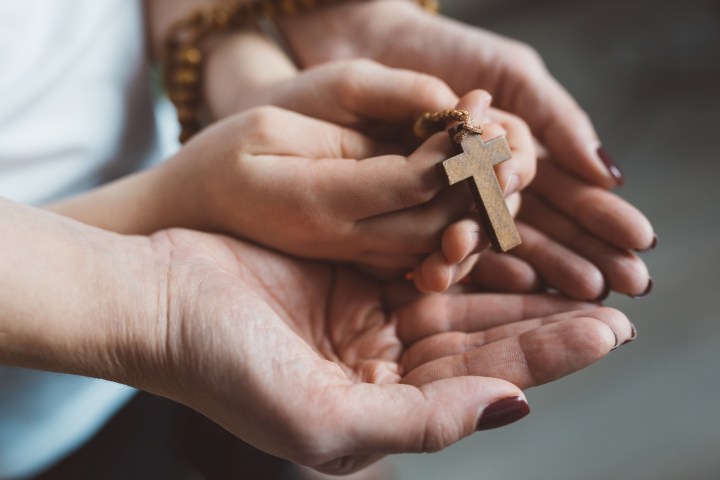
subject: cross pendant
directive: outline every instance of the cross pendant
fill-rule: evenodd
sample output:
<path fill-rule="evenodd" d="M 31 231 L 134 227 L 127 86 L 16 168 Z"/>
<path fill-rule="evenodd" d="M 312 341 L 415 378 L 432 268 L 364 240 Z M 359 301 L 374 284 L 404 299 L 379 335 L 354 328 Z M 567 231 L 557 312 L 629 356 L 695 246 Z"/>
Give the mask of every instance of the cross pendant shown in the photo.
<path fill-rule="evenodd" d="M 500 252 L 505 252 L 521 244 L 521 240 L 512 216 L 505 201 L 503 193 L 494 171 L 493 166 L 513 157 L 508 144 L 503 136 L 484 142 L 479 134 L 468 132 L 463 136 L 459 144 L 455 142 L 455 137 L 463 128 L 462 124 L 449 129 L 450 137 L 458 152 L 456 156 L 449 158 L 442 163 L 442 169 L 449 185 L 453 185 L 462 181 L 467 180 L 483 222 L 485 228 L 495 251 Z"/>

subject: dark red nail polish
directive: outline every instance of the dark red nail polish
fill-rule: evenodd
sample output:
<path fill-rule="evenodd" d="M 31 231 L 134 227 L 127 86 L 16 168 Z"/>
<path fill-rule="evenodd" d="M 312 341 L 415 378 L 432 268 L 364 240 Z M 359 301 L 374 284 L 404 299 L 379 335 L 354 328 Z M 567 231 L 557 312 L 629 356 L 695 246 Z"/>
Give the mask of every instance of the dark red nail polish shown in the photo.
<path fill-rule="evenodd" d="M 515 422 L 526 416 L 530 413 L 530 408 L 526 401 L 520 397 L 509 397 L 497 401 L 488 406 L 483 412 L 476 426 L 476 430 L 486 430 L 498 428 Z"/>
<path fill-rule="evenodd" d="M 611 350 L 612 351 L 613 351 L 620 347 L 621 345 L 619 341 L 618 337 L 614 330 L 611 329 L 615 339 L 614 345 Z"/>
<path fill-rule="evenodd" d="M 601 302 L 607 299 L 610 294 L 611 290 L 609 284 L 606 282 L 603 290 L 599 296 L 594 299 L 594 302 Z"/>
<path fill-rule="evenodd" d="M 648 248 L 637 250 L 639 252 L 647 252 L 655 249 L 657 245 L 658 241 L 658 238 L 656 233 L 653 238 L 652 242 Z"/>
<path fill-rule="evenodd" d="M 653 282 L 652 278 L 649 278 L 648 284 L 644 292 L 641 293 L 637 295 L 630 295 L 631 298 L 635 299 L 639 299 L 644 297 L 650 294 L 652 290 L 653 286 Z"/>
<path fill-rule="evenodd" d="M 631 336 L 622 344 L 624 345 L 631 342 L 637 338 L 637 330 L 634 324 L 631 323 Z"/>
<path fill-rule="evenodd" d="M 618 186 L 622 186 L 624 183 L 624 179 L 622 173 L 616 163 L 608 154 L 602 146 L 597 149 L 597 154 L 599 158 L 606 167 L 608 171 L 613 178 L 616 182 Z"/>

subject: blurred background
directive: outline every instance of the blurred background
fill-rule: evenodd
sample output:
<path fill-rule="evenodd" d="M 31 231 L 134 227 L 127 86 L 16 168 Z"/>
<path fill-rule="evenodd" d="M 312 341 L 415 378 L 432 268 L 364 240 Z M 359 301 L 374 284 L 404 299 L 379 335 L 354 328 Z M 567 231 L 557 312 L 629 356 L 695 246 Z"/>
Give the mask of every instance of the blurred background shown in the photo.
<path fill-rule="evenodd" d="M 547 0 L 538 2 L 523 0 L 442 0 L 444 14 L 530 43 L 540 52 L 550 70 L 590 114 L 609 153 L 618 161 L 627 181 L 619 193 L 646 213 L 654 224 L 660 241 L 657 249 L 644 255 L 654 278 L 653 294 L 639 301 L 612 295 L 607 303 L 623 310 L 639 329 L 638 340 L 615 351 L 599 364 L 558 382 L 528 391 L 532 415 L 501 430 L 480 433 L 439 454 L 395 457 L 394 464 L 399 480 L 462 479 L 604 480 L 608 478 L 668 480 L 720 479 L 720 360 L 720 322 L 718 316 L 720 252 L 720 2 L 708 0 L 679 1 L 665 0 Z"/>

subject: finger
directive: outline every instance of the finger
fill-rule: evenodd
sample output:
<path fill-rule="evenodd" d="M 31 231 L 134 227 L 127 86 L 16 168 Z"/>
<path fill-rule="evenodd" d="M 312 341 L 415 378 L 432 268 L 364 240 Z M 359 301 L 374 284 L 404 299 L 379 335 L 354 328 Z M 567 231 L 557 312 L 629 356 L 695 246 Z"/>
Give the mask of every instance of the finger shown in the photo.
<path fill-rule="evenodd" d="M 591 365 L 631 337 L 631 327 L 629 321 L 617 310 L 605 308 L 592 311 L 585 311 L 574 317 L 533 328 L 522 333 L 497 340 L 452 356 L 445 356 L 422 364 L 408 373 L 403 379 L 403 383 L 422 385 L 435 379 L 466 375 L 490 376 L 506 380 L 524 389 L 552 381 Z M 619 331 L 613 331 L 613 324 Z"/>
<path fill-rule="evenodd" d="M 640 211 L 623 199 L 601 188 L 590 185 L 571 176 L 554 165 L 551 161 L 543 160 L 537 176 L 531 188 L 533 192 L 556 209 L 574 220 L 587 230 L 613 246 L 624 249 L 646 250 L 653 244 L 654 238 L 653 228 L 649 221 Z"/>
<path fill-rule="evenodd" d="M 377 385 L 364 383 L 338 387 L 325 391 L 316 410 L 318 436 L 323 443 L 316 450 L 327 449 L 332 455 L 351 462 L 361 455 L 439 451 L 480 429 L 495 428 L 520 419 L 529 412 L 524 394 L 515 386 L 502 380 L 469 376 L 461 378 L 447 377 L 418 387 L 394 384 Z M 341 460 L 321 464 L 321 470 L 331 473 L 346 473 L 357 468 L 344 466 Z M 498 411 L 501 405 L 510 410 L 502 417 Z M 332 435 L 325 431 L 332 429 Z"/>
<path fill-rule="evenodd" d="M 485 234 L 480 215 L 477 211 L 473 211 L 460 220 L 448 226 L 443 233 L 442 241 L 441 245 L 443 254 L 450 262 L 459 263 L 467 257 L 472 254 L 484 251 L 489 244 L 489 237 Z M 519 210 L 521 198 L 519 194 L 514 194 L 509 196 L 506 200 L 509 210 L 512 215 L 516 215 Z"/>
<path fill-rule="evenodd" d="M 450 262 L 445 257 L 441 251 L 435 251 L 430 255 L 416 268 L 414 277 L 416 285 L 419 290 L 427 293 L 432 292 L 443 292 L 467 276 L 474 266 L 479 255 L 478 254 L 469 256 L 459 263 Z"/>
<path fill-rule="evenodd" d="M 526 123 L 518 117 L 509 113 L 496 109 L 490 108 L 488 117 L 503 128 L 512 154 L 512 158 L 497 165 L 495 169 L 498 180 L 506 197 L 527 187 L 535 177 L 537 156 L 535 146 L 535 141 Z"/>
<path fill-rule="evenodd" d="M 440 191 L 437 196 L 427 203 L 414 207 L 364 219 L 356 223 L 355 231 L 360 242 L 366 249 L 377 249 L 381 247 L 383 251 L 390 253 L 428 253 L 440 247 L 441 237 L 446 226 L 462 217 L 473 205 L 472 197 L 466 187 L 462 185 L 457 185 Z"/>
<path fill-rule="evenodd" d="M 576 318 L 595 318 L 607 324 L 618 337 L 618 344 L 627 341 L 635 335 L 629 322 L 623 315 L 617 315 L 615 310 L 602 308 L 588 310 L 563 312 L 545 317 L 525 320 L 511 323 L 484 330 L 472 332 L 452 331 L 430 336 L 415 343 L 404 351 L 401 361 L 401 366 L 404 372 L 409 372 L 422 365 L 443 357 L 447 357 L 463 353 L 502 340 L 518 336 L 530 331 L 546 325 Z"/>
<path fill-rule="evenodd" d="M 448 108 L 457 103 L 457 97 L 446 83 L 435 77 L 410 70 L 391 68 L 368 59 L 358 59 L 341 63 L 338 78 L 329 80 L 335 84 L 335 92 L 342 109 L 353 114 L 355 122 L 366 120 L 372 120 L 410 125 L 425 112 L 431 112 Z M 332 119 L 342 121 L 342 118 Z"/>
<path fill-rule="evenodd" d="M 637 296 L 646 293 L 650 280 L 647 268 L 643 261 L 631 252 L 613 247 L 587 232 L 576 224 L 549 207 L 532 195 L 527 195 L 524 200 L 523 207 L 519 216 L 522 221 L 539 230 L 549 237 L 560 243 L 592 263 L 600 270 L 611 289 L 615 291 L 633 296 Z"/>
<path fill-rule="evenodd" d="M 588 116 L 561 85 L 548 72 L 539 56 L 530 48 L 510 42 L 506 47 L 505 55 L 512 60 L 506 63 L 501 90 L 497 91 L 496 100 L 498 106 L 512 111 L 527 121 L 533 132 L 552 154 L 554 159 L 567 170 L 601 187 L 610 188 L 622 183 L 622 177 L 616 167 L 612 171 L 603 161 L 598 152 L 600 145 L 597 135 Z"/>
<path fill-rule="evenodd" d="M 479 257 L 478 261 L 470 274 L 470 283 L 486 291 L 517 293 L 537 292 L 542 285 L 542 281 L 534 269 L 526 262 L 512 255 L 498 254 L 492 251 L 484 251 Z"/>
<path fill-rule="evenodd" d="M 532 295 L 514 294 L 478 294 L 448 295 L 435 294 L 424 296 L 408 304 L 400 306 L 396 311 L 398 336 L 406 345 L 431 335 L 454 330 L 469 331 L 481 330 L 508 323 L 515 322 L 529 318 L 543 317 L 560 312 L 596 308 L 596 304 L 571 300 L 557 295 L 545 294 Z"/>
<path fill-rule="evenodd" d="M 237 141 L 238 151 L 246 154 L 302 157 L 312 159 L 361 159 L 374 156 L 385 147 L 366 136 L 353 130 L 276 107 L 270 106 L 262 106 L 219 122 L 209 129 L 224 137 L 221 142 Z M 227 137 L 228 128 L 237 132 L 235 136 Z"/>
<path fill-rule="evenodd" d="M 517 224 L 524 243 L 511 251 L 513 255 L 532 265 L 537 273 L 546 285 L 557 290 L 571 298 L 585 300 L 595 300 L 602 295 L 605 290 L 605 280 L 601 271 L 592 263 L 561 244 L 551 239 L 534 228 L 522 223 Z"/>
<path fill-rule="evenodd" d="M 445 185 L 437 169 L 437 163 L 447 158 L 450 145 L 445 135 L 437 134 L 426 141 L 408 157 L 397 155 L 386 155 L 358 160 L 341 160 L 336 158 L 307 162 L 305 168 L 314 169 L 309 176 L 305 171 L 305 176 L 311 179 L 311 183 L 307 188 L 307 192 L 325 205 L 335 205 L 335 210 L 345 221 L 349 218 L 359 220 L 424 204 L 432 200 L 442 189 Z M 318 210 L 322 210 L 322 205 L 318 205 Z"/>
<path fill-rule="evenodd" d="M 489 107 L 490 97 L 488 93 L 482 90 L 474 90 L 463 96 L 460 100 L 456 108 L 468 111 L 476 123 L 495 116 L 501 123 L 493 122 L 483 124 L 482 140 L 486 142 L 498 137 L 505 136 L 511 151 L 512 157 L 496 166 L 495 170 L 500 187 L 507 196 L 525 187 L 534 177 L 536 159 L 534 141 L 527 126 L 519 118 L 497 111 L 493 114 Z"/>

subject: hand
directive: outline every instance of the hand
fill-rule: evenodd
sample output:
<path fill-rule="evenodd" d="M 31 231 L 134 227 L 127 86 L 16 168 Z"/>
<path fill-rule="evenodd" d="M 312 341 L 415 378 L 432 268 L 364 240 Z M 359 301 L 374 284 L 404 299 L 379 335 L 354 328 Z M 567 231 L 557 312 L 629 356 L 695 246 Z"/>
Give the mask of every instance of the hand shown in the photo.
<path fill-rule="evenodd" d="M 341 267 L 293 259 L 227 238 L 185 231 L 167 231 L 153 236 L 154 258 L 167 261 L 167 267 L 159 269 L 167 290 L 167 309 L 155 329 L 152 324 L 135 331 L 145 346 L 151 338 L 150 348 L 121 348 L 134 354 L 123 357 L 131 372 L 125 381 L 186 404 L 213 419 L 238 437 L 268 452 L 329 473 L 345 473 L 356 470 L 388 453 L 437 451 L 488 425 L 485 415 L 496 401 L 517 397 L 522 415 L 523 389 L 553 380 L 593 363 L 631 335 L 631 326 L 620 312 L 546 295 L 444 295 L 418 296 Z M 142 351 L 154 352 L 149 361 Z"/>
<path fill-rule="evenodd" d="M 517 224 L 524 243 L 504 256 L 485 251 L 478 257 L 477 252 L 483 249 L 477 238 L 482 238 L 482 228 L 477 218 L 468 217 L 447 228 L 442 245 L 453 245 L 450 249 L 444 248 L 444 256 L 434 264 L 439 276 L 453 274 L 461 278 L 471 269 L 471 283 L 491 291 L 522 292 L 537 291 L 548 286 L 572 298 L 601 301 L 612 291 L 638 297 L 650 293 L 652 282 L 645 264 L 634 252 L 653 249 L 657 241 L 651 224 L 643 214 L 623 199 L 603 189 L 572 177 L 542 156 L 538 162 L 537 176 L 529 188 L 522 193 L 522 203 Z"/>
<path fill-rule="evenodd" d="M 502 426 L 528 413 L 522 388 L 550 381 L 589 365 L 632 336 L 632 327 L 620 312 L 548 295 L 419 295 L 406 284 L 385 284 L 338 265 L 296 260 L 231 238 L 181 230 L 162 231 L 150 237 L 124 237 L 0 199 L 0 218 L 7 234 L 0 238 L 0 278 L 7 279 L 0 290 L 0 363 L 98 377 L 129 384 L 173 399 L 193 407 L 243 439 L 274 454 L 332 473 L 351 472 L 390 452 L 437 451 L 480 429 Z"/>
<path fill-rule="evenodd" d="M 231 35 L 214 45 L 209 52 L 209 58 L 204 70 L 206 103 L 213 119 L 221 119 L 261 105 L 273 105 L 311 117 L 358 130 L 383 140 L 394 139 L 411 134 L 411 124 L 424 113 L 450 108 L 456 105 L 458 98 L 444 82 L 432 76 L 407 70 L 390 68 L 367 59 L 354 59 L 325 63 L 299 72 L 279 48 L 257 32 L 247 31 Z"/>
<path fill-rule="evenodd" d="M 181 226 L 230 233 L 303 257 L 341 260 L 384 269 L 405 269 L 414 267 L 425 255 L 440 247 L 440 238 L 445 227 L 465 214 L 472 205 L 466 187 L 445 189 L 436 164 L 451 155 L 450 141 L 444 132 L 432 137 L 408 157 L 393 154 L 376 156 L 388 147 L 351 130 L 274 108 L 264 107 L 220 122 L 189 142 L 178 155 L 157 171 L 155 190 L 165 198 L 162 219 L 166 226 Z M 507 186 L 514 176 L 513 189 L 522 189 L 534 175 L 534 150 L 531 137 L 519 120 L 504 119 L 486 127 L 487 134 L 493 136 L 506 131 L 515 156 L 497 169 L 501 185 Z M 479 112 L 486 111 L 489 97 L 481 92 L 472 92 L 458 106 Z"/>
<path fill-rule="evenodd" d="M 537 53 L 527 45 L 480 29 L 467 26 L 442 17 L 428 14 L 408 0 L 386 0 L 369 2 L 349 2 L 281 20 L 279 24 L 293 51 L 305 67 L 341 59 L 367 57 L 389 66 L 427 73 L 443 80 L 460 96 L 475 88 L 482 88 L 494 95 L 496 105 L 519 116 L 529 124 L 532 131 L 557 162 L 569 171 L 596 185 L 611 187 L 623 182 L 620 173 L 615 164 L 606 164 L 607 155 L 600 155 L 598 138 L 587 116 L 572 98 L 547 71 Z"/>

